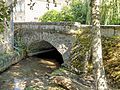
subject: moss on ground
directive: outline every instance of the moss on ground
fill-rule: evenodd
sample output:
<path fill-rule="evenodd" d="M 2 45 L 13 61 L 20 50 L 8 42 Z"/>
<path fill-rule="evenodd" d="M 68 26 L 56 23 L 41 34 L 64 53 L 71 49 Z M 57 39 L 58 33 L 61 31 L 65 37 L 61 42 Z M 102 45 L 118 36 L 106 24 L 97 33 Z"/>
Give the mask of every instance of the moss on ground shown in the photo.
<path fill-rule="evenodd" d="M 103 57 L 105 69 L 108 81 L 108 82 L 112 87 L 116 88 L 120 88 L 120 37 L 108 37 L 110 38 L 106 37 L 103 37 L 102 39 L 103 53 Z"/>
<path fill-rule="evenodd" d="M 76 37 L 76 40 L 72 48 L 71 57 L 71 65 L 76 68 L 79 69 L 80 69 L 81 73 L 83 71 L 84 67 L 84 61 L 86 54 L 86 52 L 88 52 L 90 48 L 91 37 L 90 32 L 89 30 L 80 30 L 80 33 L 79 31 Z"/>
<path fill-rule="evenodd" d="M 106 74 L 108 82 L 109 85 L 114 88 L 120 88 L 120 36 L 115 36 L 111 37 L 102 37 L 102 44 L 103 54 L 103 58 L 105 69 Z M 84 62 L 86 54 L 86 51 L 87 53 L 89 49 L 90 51 L 90 47 L 91 41 L 90 32 L 88 31 L 83 31 L 83 32 L 77 35 L 76 38 L 76 42 L 74 44 L 73 49 L 71 55 L 71 65 L 81 71 L 83 71 L 84 67 Z M 93 67 L 91 58 L 89 58 L 88 69 L 88 73 L 87 73 L 88 75 L 92 74 L 92 69 Z"/>

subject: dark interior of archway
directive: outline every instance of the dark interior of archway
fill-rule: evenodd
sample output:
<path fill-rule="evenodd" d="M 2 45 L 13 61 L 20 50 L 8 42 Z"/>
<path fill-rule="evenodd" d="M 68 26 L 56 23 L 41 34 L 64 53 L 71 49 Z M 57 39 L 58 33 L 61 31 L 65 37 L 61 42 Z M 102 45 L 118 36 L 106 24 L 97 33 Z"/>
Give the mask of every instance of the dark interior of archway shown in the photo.
<path fill-rule="evenodd" d="M 63 62 L 64 63 L 62 56 L 57 50 L 57 49 L 53 47 L 51 48 L 50 48 L 46 50 L 41 50 L 44 51 L 48 51 L 46 52 L 37 54 L 32 56 L 33 57 L 41 58 L 46 59 L 50 59 L 53 60 L 51 59 L 57 60 L 55 61 L 59 63 L 60 66 Z"/>

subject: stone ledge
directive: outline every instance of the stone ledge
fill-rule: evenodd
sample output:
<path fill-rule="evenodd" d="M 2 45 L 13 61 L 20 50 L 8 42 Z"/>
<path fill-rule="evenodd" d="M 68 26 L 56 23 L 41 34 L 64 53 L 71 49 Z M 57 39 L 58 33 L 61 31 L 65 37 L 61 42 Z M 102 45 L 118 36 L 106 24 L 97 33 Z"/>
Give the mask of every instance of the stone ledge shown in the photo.
<path fill-rule="evenodd" d="M 33 32 L 31 31 L 36 31 L 36 30 L 40 32 L 56 33 L 58 33 L 68 35 L 73 35 L 77 34 L 77 30 L 82 29 L 84 30 L 91 29 L 91 25 L 83 25 L 77 22 L 16 22 L 15 25 L 15 32 L 29 31 Z M 107 36 L 118 35 L 116 36 L 120 35 L 120 25 L 101 25 L 101 28 L 102 34 Z M 105 35 L 107 34 L 107 31 L 109 35 Z M 75 32 L 70 32 L 73 31 Z"/>
<path fill-rule="evenodd" d="M 70 26 L 83 27 L 89 27 L 89 28 L 93 26 L 91 25 L 81 24 L 78 22 L 16 22 L 13 24 L 18 25 L 19 24 L 20 25 L 24 24 L 25 25 L 31 25 L 29 24 L 34 25 L 57 25 L 66 26 Z M 101 25 L 101 28 L 117 28 L 115 27 L 120 28 L 120 25 Z"/>
<path fill-rule="evenodd" d="M 12 52 L 6 53 L 0 55 L 0 72 L 4 71 L 5 70 L 13 64 L 17 63 L 18 62 L 24 58 L 25 56 L 23 52 L 17 53 L 19 52 L 13 51 Z"/>

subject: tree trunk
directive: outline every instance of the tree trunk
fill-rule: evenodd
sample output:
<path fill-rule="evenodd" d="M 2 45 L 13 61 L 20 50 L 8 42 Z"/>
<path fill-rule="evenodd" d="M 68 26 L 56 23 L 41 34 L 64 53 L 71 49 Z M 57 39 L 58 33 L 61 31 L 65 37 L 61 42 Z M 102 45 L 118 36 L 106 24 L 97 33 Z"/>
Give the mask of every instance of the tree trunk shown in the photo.
<path fill-rule="evenodd" d="M 4 40 L 5 50 L 6 48 L 5 52 L 7 52 L 11 50 L 11 45 L 9 39 L 9 33 L 10 29 L 9 31 L 9 25 L 8 27 L 7 23 L 8 25 L 7 20 L 8 19 L 4 18 Z"/>
<path fill-rule="evenodd" d="M 100 13 L 100 0 L 91 0 L 92 12 L 92 28 L 91 33 L 92 31 L 92 57 L 93 65 L 94 69 L 93 70 L 95 78 L 95 84 L 96 84 L 95 86 L 96 90 L 107 90 L 107 85 L 106 81 L 104 68 L 103 64 L 102 53 L 101 38 L 100 27 L 100 15 L 99 17 Z"/>

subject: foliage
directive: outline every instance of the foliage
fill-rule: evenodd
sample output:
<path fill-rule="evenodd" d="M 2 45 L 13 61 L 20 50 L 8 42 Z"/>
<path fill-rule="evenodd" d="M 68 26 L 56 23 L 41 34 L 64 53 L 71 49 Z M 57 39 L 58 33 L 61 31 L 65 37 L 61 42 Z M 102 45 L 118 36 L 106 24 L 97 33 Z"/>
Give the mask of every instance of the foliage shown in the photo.
<path fill-rule="evenodd" d="M 0 23 L 0 32 L 3 32 L 4 28 L 4 27 L 3 23 Z"/>
<path fill-rule="evenodd" d="M 10 13 L 8 9 L 8 8 L 3 0 L 1 1 L 0 2 L 0 22 L 3 22 L 4 20 L 4 18 L 8 18 L 9 20 L 10 16 Z"/>
<path fill-rule="evenodd" d="M 81 0 L 73 0 L 71 4 L 70 3 L 71 11 L 74 17 L 73 21 L 76 22 L 80 22 L 81 24 L 85 24 L 87 19 L 86 20 L 88 11 L 90 8 L 90 6 L 88 10 L 88 6 L 89 0 L 86 4 L 86 1 L 84 0 L 84 2 Z M 90 13 L 89 14 L 90 16 Z M 90 20 L 89 19 L 89 21 L 90 21 Z"/>
<path fill-rule="evenodd" d="M 15 37 L 14 41 L 15 45 L 14 46 L 15 50 L 19 52 L 24 51 L 22 52 L 26 53 L 26 49 L 27 49 L 25 44 L 23 43 L 23 39 L 20 38 L 22 37 L 17 36 L 19 37 Z"/>
<path fill-rule="evenodd" d="M 58 21 L 65 21 L 80 22 L 82 24 L 90 24 L 91 20 L 91 15 L 90 0 L 74 0 L 70 1 L 73 2 L 68 6 L 64 7 L 60 12 L 54 11 L 57 12 L 57 16 L 55 13 L 55 15 L 50 12 L 52 11 L 49 11 L 43 15 L 40 19 L 42 19 L 41 21 L 49 22 L 49 21 L 53 22 Z M 101 7 L 100 6 L 101 18 L 101 24 L 105 25 L 110 24 L 120 24 L 120 0 L 102 0 Z M 49 15 L 48 13 L 50 13 L 50 17 Z M 47 18 L 44 18 L 45 17 Z"/>
<path fill-rule="evenodd" d="M 49 11 L 42 16 L 39 20 L 39 21 L 44 22 L 51 22 L 62 21 L 66 21 L 79 22 L 83 24 L 85 24 L 87 22 L 87 23 L 91 20 L 87 21 L 85 21 L 89 19 L 85 19 L 87 18 L 87 14 L 86 13 L 90 12 L 87 10 L 87 6 L 89 6 L 85 3 L 83 3 L 78 0 L 74 0 L 76 1 L 72 0 L 74 1 L 69 5 L 71 6 L 67 6 L 63 7 L 61 11 L 59 12 L 58 12 L 54 10 Z"/>
<path fill-rule="evenodd" d="M 25 90 L 36 90 L 34 88 L 30 87 L 26 87 Z"/>
<path fill-rule="evenodd" d="M 51 10 L 47 12 L 41 17 L 40 16 L 39 21 L 44 22 L 53 22 L 66 21 L 72 21 L 73 19 L 73 17 L 70 11 L 70 7 L 64 7 L 62 11 L 60 12 L 59 12 L 55 10 Z"/>
<path fill-rule="evenodd" d="M 87 53 L 90 49 L 91 42 L 90 44 L 91 40 L 91 37 L 90 30 L 80 30 L 80 34 L 79 32 L 78 35 L 76 37 L 76 41 L 73 46 L 72 48 L 71 57 L 71 65 L 77 69 L 82 72 L 84 72 L 84 67 L 85 61 L 84 63 L 86 54 L 86 51 Z"/>
<path fill-rule="evenodd" d="M 10 14 L 12 10 L 12 6 L 13 8 L 15 6 L 17 1 L 15 0 L 14 1 L 13 3 L 8 6 L 7 6 L 5 1 L 4 0 L 0 0 L 0 22 L 2 22 L 6 21 L 7 24 L 9 23 L 7 21 L 10 21 Z M 3 31 L 4 27 L 8 27 L 10 25 L 4 26 L 3 23 L 0 23 L 0 32 Z M 6 20 L 5 21 L 5 19 L 6 19 Z"/>
<path fill-rule="evenodd" d="M 101 24 L 106 24 L 104 25 L 111 24 L 120 24 L 120 0 L 102 0 L 101 9 Z"/>
<path fill-rule="evenodd" d="M 4 0 L 0 1 L 0 22 L 4 22 L 4 18 L 10 19 L 10 12 L 8 11 L 8 7 L 6 6 L 4 1 L 2 1 Z M 3 23 L 0 23 L 0 32 L 2 32 L 4 28 L 4 27 Z"/>
<path fill-rule="evenodd" d="M 106 74 L 107 80 L 109 85 L 115 88 L 120 88 L 120 36 L 118 37 L 114 36 L 116 37 L 102 37 L 102 41 L 103 53 L 103 60 Z M 73 52 L 71 54 L 72 58 L 71 56 L 71 65 L 77 69 L 81 71 L 85 70 L 84 69 L 84 65 L 85 55 L 86 51 L 88 51 L 90 47 L 90 41 L 89 37 L 90 38 L 88 34 L 89 34 L 88 32 L 84 32 L 83 37 L 84 38 L 80 38 L 83 36 L 80 34 L 75 38 L 77 39 L 75 43 L 74 44 L 73 49 L 72 47 Z M 90 57 L 90 60 L 88 64 L 88 73 L 87 73 L 88 75 L 92 74 L 93 65 Z"/>
<path fill-rule="evenodd" d="M 107 76 L 108 82 L 112 87 L 116 88 L 120 88 L 120 36 L 118 37 L 108 37 L 110 38 L 106 37 L 103 37 L 102 41 L 103 43 L 103 56 L 105 69 Z"/>
<path fill-rule="evenodd" d="M 53 10 L 46 12 L 39 20 L 39 21 L 44 22 L 55 22 L 60 21 L 59 16 L 59 12 L 55 10 Z"/>
<path fill-rule="evenodd" d="M 67 6 L 65 8 L 64 6 L 61 12 L 59 12 L 60 21 L 73 21 L 74 17 L 74 16 L 71 11 L 71 7 Z"/>
<path fill-rule="evenodd" d="M 17 1 L 15 0 L 14 1 L 13 3 L 8 6 L 7 6 L 5 1 L 4 0 L 0 0 L 0 22 L 3 22 L 5 17 L 7 20 L 10 20 L 10 14 L 12 10 L 12 8 L 16 5 Z"/>

